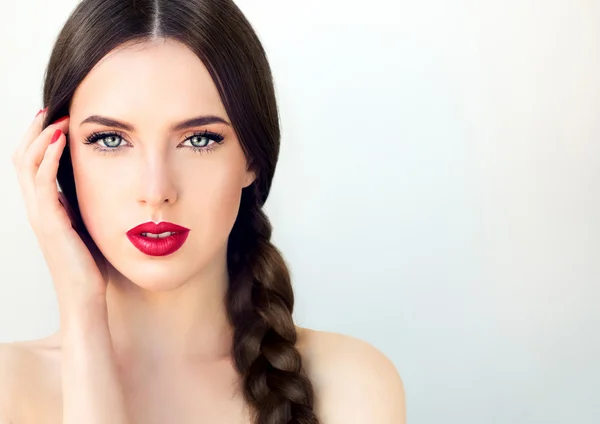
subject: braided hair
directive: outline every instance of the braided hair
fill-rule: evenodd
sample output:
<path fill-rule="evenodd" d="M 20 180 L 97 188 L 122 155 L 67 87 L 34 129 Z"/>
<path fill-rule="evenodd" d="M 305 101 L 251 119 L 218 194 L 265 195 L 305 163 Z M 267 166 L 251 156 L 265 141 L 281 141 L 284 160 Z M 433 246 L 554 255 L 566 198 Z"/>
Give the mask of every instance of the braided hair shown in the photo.
<path fill-rule="evenodd" d="M 104 56 L 125 43 L 167 38 L 182 42 L 201 59 L 214 81 L 249 164 L 256 175 L 255 181 L 243 190 L 238 214 L 228 240 L 227 260 L 230 284 L 226 303 L 227 313 L 234 330 L 232 357 L 242 380 L 244 397 L 253 411 L 255 424 L 319 424 L 314 409 L 314 398 L 312 385 L 303 368 L 301 355 L 296 347 L 297 335 L 292 317 L 294 298 L 289 272 L 281 254 L 271 242 L 272 227 L 262 208 L 267 198 L 274 174 L 279 152 L 280 128 L 273 80 L 266 54 L 253 28 L 232 0 L 82 0 L 67 19 L 56 40 L 46 72 L 43 91 L 43 103 L 48 106 L 47 122 L 67 114 L 76 89 L 83 79 Z M 62 192 L 73 209 L 76 221 L 82 225 L 69 149 L 65 149 L 60 160 L 57 179 Z"/>

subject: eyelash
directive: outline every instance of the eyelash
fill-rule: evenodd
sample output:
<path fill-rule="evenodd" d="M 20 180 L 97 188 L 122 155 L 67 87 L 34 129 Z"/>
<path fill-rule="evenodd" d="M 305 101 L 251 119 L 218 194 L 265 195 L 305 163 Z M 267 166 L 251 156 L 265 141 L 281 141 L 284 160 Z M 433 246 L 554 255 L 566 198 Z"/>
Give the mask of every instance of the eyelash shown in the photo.
<path fill-rule="evenodd" d="M 121 140 L 125 141 L 124 134 L 118 131 L 105 131 L 101 132 L 94 132 L 85 138 L 84 144 L 90 145 L 95 150 L 105 154 L 113 154 L 123 149 L 122 148 L 121 144 L 116 147 L 102 147 L 95 144 L 98 141 L 102 139 L 115 136 L 120 138 Z M 193 152 L 202 154 L 205 153 L 210 153 L 220 145 L 223 143 L 224 135 L 220 133 L 205 130 L 198 132 L 194 132 L 185 139 L 184 142 L 189 140 L 194 137 L 204 138 L 205 137 L 215 142 L 204 147 L 188 146 Z"/>

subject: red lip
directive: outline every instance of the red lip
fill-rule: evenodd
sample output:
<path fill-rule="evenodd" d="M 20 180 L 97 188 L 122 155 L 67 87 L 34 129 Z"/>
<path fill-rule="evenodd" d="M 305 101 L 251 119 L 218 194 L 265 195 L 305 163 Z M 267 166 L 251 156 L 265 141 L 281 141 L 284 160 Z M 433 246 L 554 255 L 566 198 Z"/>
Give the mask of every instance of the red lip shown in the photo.
<path fill-rule="evenodd" d="M 157 224 L 150 222 L 146 222 L 135 227 L 131 229 L 126 233 L 129 235 L 138 235 L 142 233 L 150 233 L 159 234 L 165 232 L 183 232 L 190 231 L 189 229 L 169 222 L 161 222 Z"/>
<path fill-rule="evenodd" d="M 161 222 L 158 224 L 151 222 L 146 222 L 135 227 L 129 230 L 126 234 L 128 238 L 135 247 L 143 253 L 152 256 L 165 256 L 173 253 L 183 246 L 189 234 L 190 229 L 168 222 Z M 166 232 L 174 232 L 175 234 L 162 238 L 153 238 L 142 236 L 142 233 L 148 233 L 159 234 Z"/>

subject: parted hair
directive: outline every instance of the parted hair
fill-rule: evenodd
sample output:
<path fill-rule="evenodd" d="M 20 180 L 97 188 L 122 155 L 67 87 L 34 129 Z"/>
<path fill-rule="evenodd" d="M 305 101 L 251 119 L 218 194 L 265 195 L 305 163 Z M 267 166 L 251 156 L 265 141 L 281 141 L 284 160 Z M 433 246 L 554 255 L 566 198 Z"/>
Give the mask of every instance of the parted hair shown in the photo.
<path fill-rule="evenodd" d="M 210 73 L 251 168 L 256 174 L 255 182 L 243 189 L 239 211 L 229 238 L 227 256 L 230 283 L 226 303 L 228 315 L 235 332 L 231 354 L 238 372 L 245 400 L 252 409 L 255 424 L 319 424 L 314 409 L 313 387 L 306 374 L 301 355 L 296 347 L 297 335 L 292 316 L 294 299 L 289 270 L 280 252 L 271 242 L 272 225 L 262 209 L 269 193 L 279 154 L 280 138 L 279 119 L 271 70 L 264 50 L 255 31 L 238 7 L 230 0 L 83 0 L 74 9 L 58 35 L 46 71 L 42 98 L 48 110 L 44 127 L 68 113 L 75 90 L 84 78 L 105 55 L 122 45 L 160 39 L 173 39 L 184 44 L 199 57 Z M 57 178 L 59 185 L 75 214 L 76 225 L 85 230 L 79 210 L 69 149 L 65 148 L 61 158 Z"/>

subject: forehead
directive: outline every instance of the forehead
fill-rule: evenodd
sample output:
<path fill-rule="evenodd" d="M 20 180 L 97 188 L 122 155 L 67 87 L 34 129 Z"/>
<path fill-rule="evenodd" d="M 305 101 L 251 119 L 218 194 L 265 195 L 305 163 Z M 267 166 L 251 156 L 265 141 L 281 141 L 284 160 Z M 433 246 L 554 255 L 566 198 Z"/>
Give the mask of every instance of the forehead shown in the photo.
<path fill-rule="evenodd" d="M 107 54 L 88 74 L 80 84 L 75 92 L 71 106 L 71 114 L 90 114 L 95 113 L 123 117 L 131 116 L 133 121 L 140 113 L 147 117 L 171 115 L 178 117 L 192 113 L 208 113 L 217 114 L 225 118 L 226 114 L 216 87 L 208 71 L 200 59 L 186 46 L 176 41 L 163 39 L 136 44 L 124 45 Z"/>

